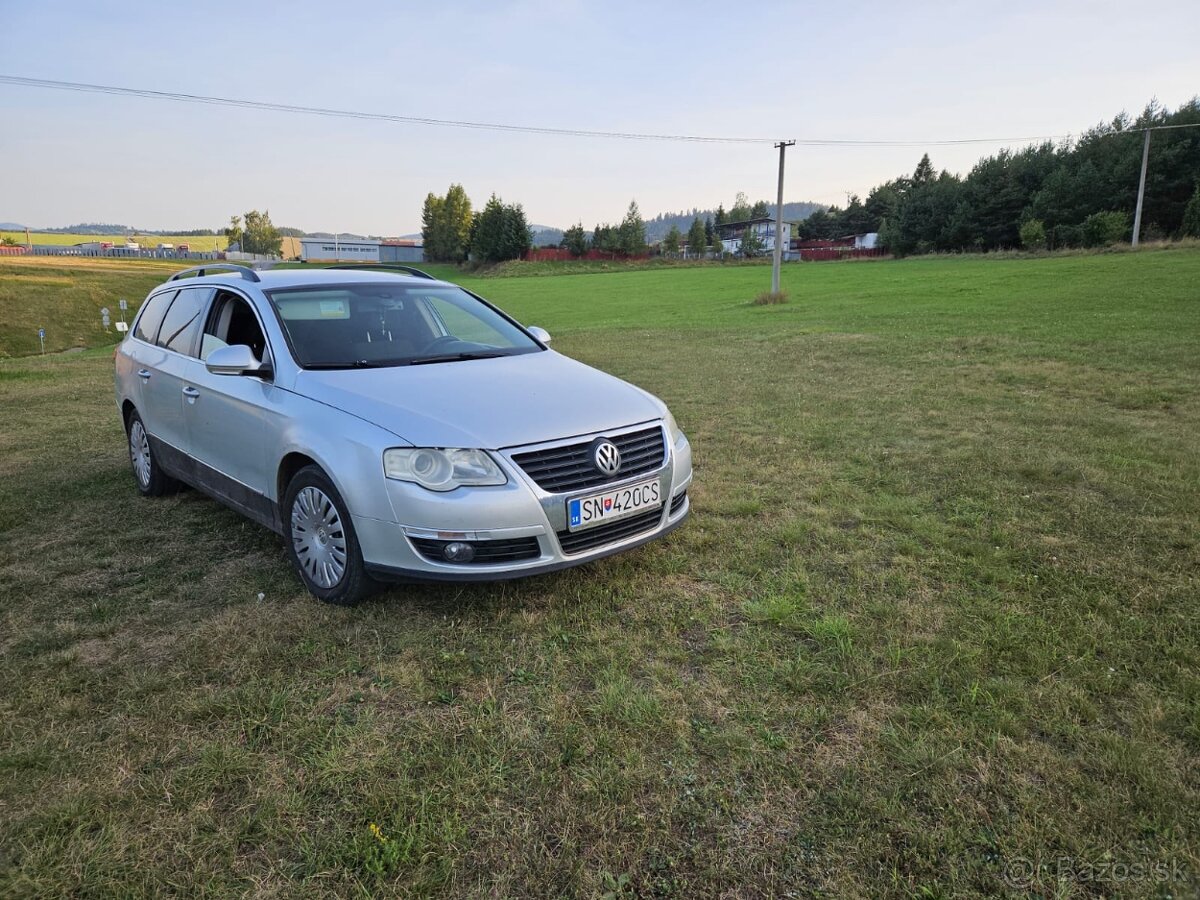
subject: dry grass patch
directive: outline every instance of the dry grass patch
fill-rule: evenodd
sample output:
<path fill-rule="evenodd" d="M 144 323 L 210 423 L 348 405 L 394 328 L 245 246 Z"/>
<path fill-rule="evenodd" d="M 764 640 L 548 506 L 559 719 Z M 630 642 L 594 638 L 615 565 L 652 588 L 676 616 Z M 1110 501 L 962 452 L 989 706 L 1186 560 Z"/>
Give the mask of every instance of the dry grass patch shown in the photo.
<path fill-rule="evenodd" d="M 768 291 L 760 293 L 752 300 L 752 305 L 759 306 L 784 304 L 788 302 L 789 298 L 787 293 L 783 291 L 773 292 Z"/>

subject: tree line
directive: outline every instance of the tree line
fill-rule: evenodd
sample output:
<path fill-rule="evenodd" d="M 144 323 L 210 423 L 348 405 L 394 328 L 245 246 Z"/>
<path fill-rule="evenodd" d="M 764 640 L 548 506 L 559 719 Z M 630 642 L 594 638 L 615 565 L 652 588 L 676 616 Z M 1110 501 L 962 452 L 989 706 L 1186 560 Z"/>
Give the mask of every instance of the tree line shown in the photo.
<path fill-rule="evenodd" d="M 816 212 L 798 224 L 796 234 L 803 239 L 828 239 L 865 232 L 879 232 L 881 245 L 897 255 L 937 252 L 984 251 L 1022 247 L 1033 249 L 1102 245 L 1130 239 L 1146 127 L 1200 124 L 1200 98 L 1195 98 L 1171 112 L 1152 101 L 1136 119 L 1122 114 L 1070 141 L 1057 144 L 1048 142 L 1016 150 L 1006 149 L 980 160 L 965 177 L 935 169 L 927 153 L 910 176 L 902 176 L 875 187 L 864 201 L 853 195 L 845 207 Z M 1143 214 L 1142 239 L 1200 236 L 1200 127 L 1152 132 Z"/>
<path fill-rule="evenodd" d="M 727 212 L 721 203 L 713 213 L 702 218 L 696 210 L 686 233 L 673 220 L 657 248 L 670 256 L 680 253 L 685 243 L 691 255 L 722 254 L 724 250 L 719 230 L 720 225 L 770 216 L 774 208 L 763 201 L 750 202 L 744 193 L 739 192 L 732 207 Z M 597 224 L 590 234 L 578 223 L 565 231 L 561 247 L 580 257 L 593 249 L 622 256 L 636 256 L 645 254 L 651 249 L 647 237 L 647 224 L 642 217 L 636 201 L 631 201 L 624 218 L 617 225 Z M 754 255 L 761 250 L 761 242 L 755 233 L 748 232 L 743 238 L 743 255 Z M 654 221 L 660 222 L 683 218 L 671 213 L 657 217 Z"/>
<path fill-rule="evenodd" d="M 425 258 L 430 261 L 460 263 L 470 259 L 481 262 L 497 262 L 520 258 L 532 245 L 532 234 L 522 206 L 518 204 L 505 204 L 494 192 L 480 212 L 473 212 L 471 201 L 460 184 L 452 184 L 444 197 L 430 192 L 426 197 L 422 212 L 422 234 Z"/>

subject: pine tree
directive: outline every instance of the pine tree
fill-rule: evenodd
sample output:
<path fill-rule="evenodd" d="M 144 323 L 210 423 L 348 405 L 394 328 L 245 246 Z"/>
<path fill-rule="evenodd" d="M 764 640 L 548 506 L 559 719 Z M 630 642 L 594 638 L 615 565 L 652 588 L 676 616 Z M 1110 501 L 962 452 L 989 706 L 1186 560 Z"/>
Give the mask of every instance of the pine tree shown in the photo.
<path fill-rule="evenodd" d="M 709 237 L 706 233 L 704 226 L 697 216 L 693 221 L 689 229 L 687 239 L 689 253 L 691 253 L 699 257 L 703 257 L 707 248 L 709 241 Z"/>
<path fill-rule="evenodd" d="M 582 223 L 580 222 L 575 225 L 567 229 L 564 234 L 563 247 L 569 251 L 576 258 L 582 257 L 587 251 L 587 239 L 582 227 Z"/>
<path fill-rule="evenodd" d="M 672 225 L 668 231 L 663 241 L 663 248 L 666 253 L 673 255 L 679 254 L 682 237 L 682 235 L 677 226 Z"/>
<path fill-rule="evenodd" d="M 646 246 L 645 225 L 635 199 L 630 204 L 626 214 L 619 228 L 619 249 L 628 256 L 640 255 L 646 252 Z"/>
<path fill-rule="evenodd" d="M 434 261 L 442 261 L 448 259 L 445 239 L 444 219 L 443 212 L 444 200 L 431 192 L 425 198 L 422 214 L 422 235 L 425 258 Z"/>
<path fill-rule="evenodd" d="M 441 206 L 443 237 L 445 244 L 445 258 L 455 262 L 460 262 L 466 259 L 469 245 L 472 222 L 471 202 L 461 184 L 451 184 Z"/>
<path fill-rule="evenodd" d="M 917 185 L 926 184 L 934 180 L 935 174 L 928 153 L 924 154 L 917 167 L 912 178 L 912 182 Z"/>

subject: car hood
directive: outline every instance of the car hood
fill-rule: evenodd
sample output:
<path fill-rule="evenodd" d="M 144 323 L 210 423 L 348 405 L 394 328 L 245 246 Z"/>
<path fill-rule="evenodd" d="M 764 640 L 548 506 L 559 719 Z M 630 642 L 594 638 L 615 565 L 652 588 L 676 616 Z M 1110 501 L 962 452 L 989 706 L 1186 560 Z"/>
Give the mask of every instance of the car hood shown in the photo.
<path fill-rule="evenodd" d="M 414 446 L 483 448 L 493 450 L 618 428 L 660 417 L 663 409 L 647 393 L 625 382 L 548 349 L 518 356 L 376 369 L 304 370 L 298 373 L 294 388 L 297 393 L 346 412 L 389 430 Z"/>

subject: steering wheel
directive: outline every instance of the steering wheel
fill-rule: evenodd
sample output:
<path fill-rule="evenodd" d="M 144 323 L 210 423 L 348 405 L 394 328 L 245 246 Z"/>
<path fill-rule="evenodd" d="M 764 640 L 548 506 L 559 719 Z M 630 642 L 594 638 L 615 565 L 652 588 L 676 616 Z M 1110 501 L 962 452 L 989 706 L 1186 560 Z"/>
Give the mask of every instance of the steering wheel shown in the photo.
<path fill-rule="evenodd" d="M 444 347 L 452 343 L 461 343 L 460 339 L 452 335 L 443 335 L 434 339 L 423 348 L 421 352 L 426 352 Z"/>

